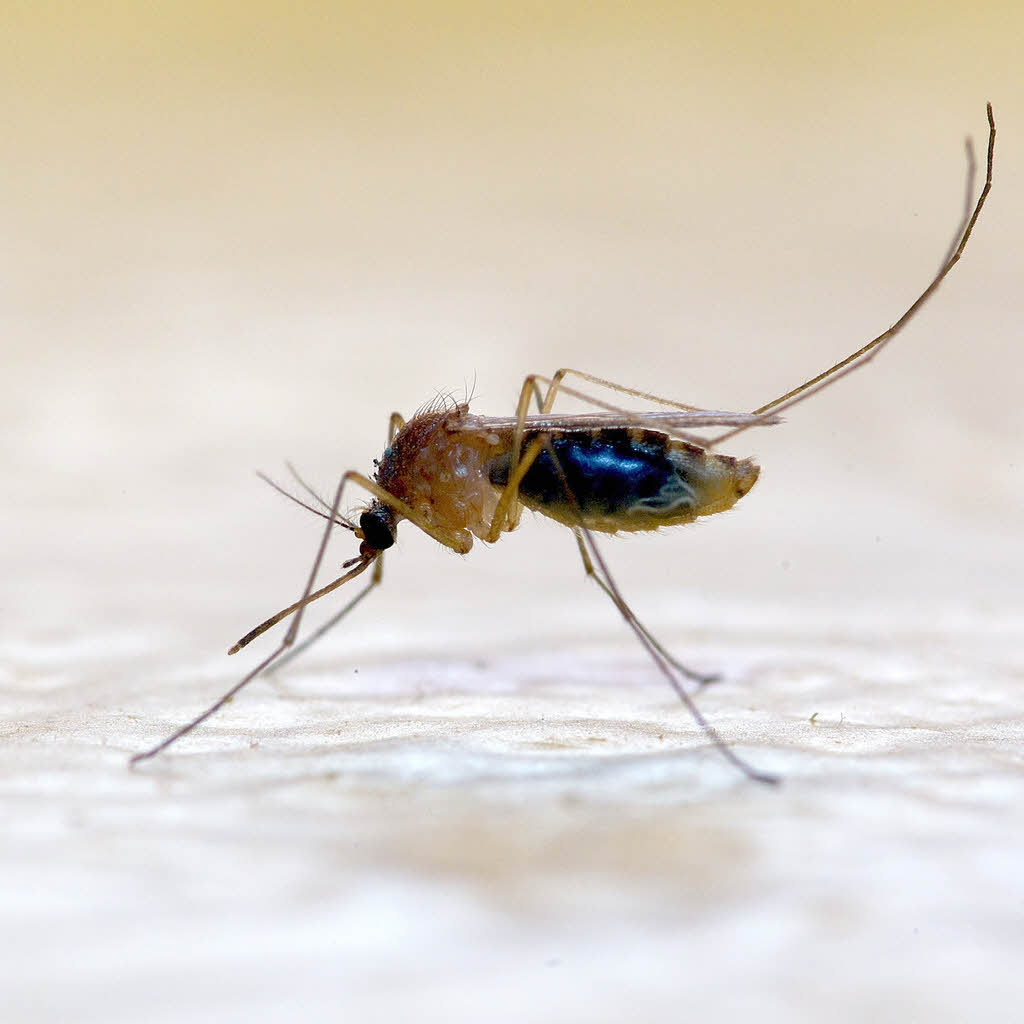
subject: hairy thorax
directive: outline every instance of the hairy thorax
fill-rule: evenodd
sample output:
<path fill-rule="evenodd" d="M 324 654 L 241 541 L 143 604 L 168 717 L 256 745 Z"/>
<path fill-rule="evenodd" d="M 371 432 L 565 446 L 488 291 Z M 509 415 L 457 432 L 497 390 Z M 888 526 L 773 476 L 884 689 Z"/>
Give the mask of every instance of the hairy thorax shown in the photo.
<path fill-rule="evenodd" d="M 486 538 L 500 493 L 489 480 L 487 466 L 503 449 L 501 437 L 483 430 L 467 430 L 468 406 L 460 405 L 454 409 L 418 414 L 400 430 L 377 463 L 376 479 L 387 491 L 403 501 L 430 524 L 452 531 L 468 531 L 482 539 Z"/>

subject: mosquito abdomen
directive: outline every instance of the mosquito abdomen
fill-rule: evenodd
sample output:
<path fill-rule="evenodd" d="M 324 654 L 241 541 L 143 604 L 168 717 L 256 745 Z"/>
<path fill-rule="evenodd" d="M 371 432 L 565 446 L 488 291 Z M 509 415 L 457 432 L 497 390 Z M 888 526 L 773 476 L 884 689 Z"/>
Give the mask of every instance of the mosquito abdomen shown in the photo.
<path fill-rule="evenodd" d="M 655 431 L 638 428 L 602 428 L 597 430 L 553 432 L 518 486 L 518 499 L 523 505 L 567 525 L 582 525 L 605 532 L 649 530 L 685 522 L 727 509 L 753 486 L 759 471 L 755 463 L 713 453 Z M 487 465 L 490 482 L 499 487 L 507 484 L 511 458 L 506 452 Z M 526 435 L 526 444 L 541 435 Z"/>

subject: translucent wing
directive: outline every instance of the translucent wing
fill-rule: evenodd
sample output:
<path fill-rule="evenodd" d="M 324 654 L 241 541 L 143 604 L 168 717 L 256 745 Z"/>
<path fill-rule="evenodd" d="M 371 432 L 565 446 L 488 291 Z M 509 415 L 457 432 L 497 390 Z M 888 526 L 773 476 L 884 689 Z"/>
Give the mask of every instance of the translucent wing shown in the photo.
<path fill-rule="evenodd" d="M 672 434 L 702 427 L 745 427 L 778 424 L 782 418 L 774 414 L 760 414 L 707 410 L 672 410 L 647 412 L 629 411 L 574 414 L 556 413 L 526 415 L 523 428 L 527 431 L 547 430 L 562 431 L 641 427 Z M 452 423 L 450 429 L 472 432 L 489 430 L 499 432 L 515 429 L 517 422 L 516 416 L 498 417 L 467 415 L 459 421 Z"/>

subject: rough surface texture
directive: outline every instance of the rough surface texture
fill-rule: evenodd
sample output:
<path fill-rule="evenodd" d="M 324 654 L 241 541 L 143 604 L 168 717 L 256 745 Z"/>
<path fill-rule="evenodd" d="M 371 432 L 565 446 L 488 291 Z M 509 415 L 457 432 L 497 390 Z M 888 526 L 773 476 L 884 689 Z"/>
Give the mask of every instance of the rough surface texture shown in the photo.
<path fill-rule="evenodd" d="M 0 701 L 0 986 L 5 1024 L 59 1021 L 711 1021 L 1017 1020 L 1024 997 L 1024 800 L 1021 413 L 1021 26 L 980 7 L 958 25 L 892 12 L 840 23 L 808 9 L 631 15 L 499 13 L 493 25 L 443 3 L 429 16 L 290 15 L 258 2 L 235 24 L 185 4 L 151 24 L 115 4 L 63 26 L 33 13 L 1 42 L 13 80 L 0 147 L 5 219 L 0 475 L 4 481 Z M 1003 131 L 996 192 L 967 258 L 913 327 L 866 371 L 727 450 L 764 466 L 760 482 L 733 512 L 656 536 L 607 540 L 602 548 L 624 592 L 660 640 L 699 669 L 723 673 L 700 706 L 743 756 L 786 779 L 777 790 L 748 784 L 714 754 L 583 571 L 566 531 L 527 514 L 517 532 L 462 559 L 406 528 L 388 557 L 384 583 L 335 635 L 244 695 L 166 758 L 130 772 L 125 761 L 223 693 L 274 639 L 228 660 L 226 646 L 301 591 L 319 527 L 251 476 L 292 459 L 325 492 L 345 467 L 370 472 L 393 408 L 406 414 L 475 378 L 474 412 L 510 414 L 524 373 L 570 365 L 712 407 L 752 408 L 860 344 L 905 309 L 948 245 L 963 189 L 963 133 L 981 134 L 990 97 Z M 353 555 L 351 537 L 336 538 L 331 565 Z"/>

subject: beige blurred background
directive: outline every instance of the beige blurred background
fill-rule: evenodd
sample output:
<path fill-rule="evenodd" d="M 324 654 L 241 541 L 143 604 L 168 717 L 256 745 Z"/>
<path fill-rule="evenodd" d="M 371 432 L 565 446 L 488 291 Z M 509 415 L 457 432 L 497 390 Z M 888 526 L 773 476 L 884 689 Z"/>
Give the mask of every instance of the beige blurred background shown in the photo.
<path fill-rule="evenodd" d="M 663 1020 L 686 1014 L 769 1019 L 1011 1020 L 1024 941 L 1020 642 L 1024 625 L 1020 377 L 1024 15 L 1017 4 L 824 5 L 112 4 L 5 4 L 0 35 L 3 367 L 0 382 L 0 471 L 6 487 L 3 572 L 0 912 L 4 984 L 16 1020 L 279 1020 L 301 1011 L 375 1019 Z M 934 272 L 963 208 L 967 134 L 983 155 L 986 99 L 999 121 L 995 190 L 964 261 L 913 324 L 873 365 L 731 449 L 762 461 L 762 481 L 734 512 L 686 530 L 604 543 L 613 572 L 643 618 L 680 656 L 727 677 L 701 704 L 749 759 L 788 778 L 780 792 L 763 792 L 720 765 L 582 571 L 565 531 L 527 515 L 519 532 L 462 560 L 406 527 L 373 602 L 302 662 L 252 690 L 170 757 L 132 774 L 123 761 L 196 712 L 253 663 L 223 658 L 228 643 L 300 592 L 319 530 L 254 478 L 292 459 L 325 491 L 345 468 L 368 470 L 383 446 L 388 414 L 471 389 L 476 412 L 510 413 L 523 375 L 567 365 L 709 407 L 750 409 L 860 346 L 901 314 Z"/>

